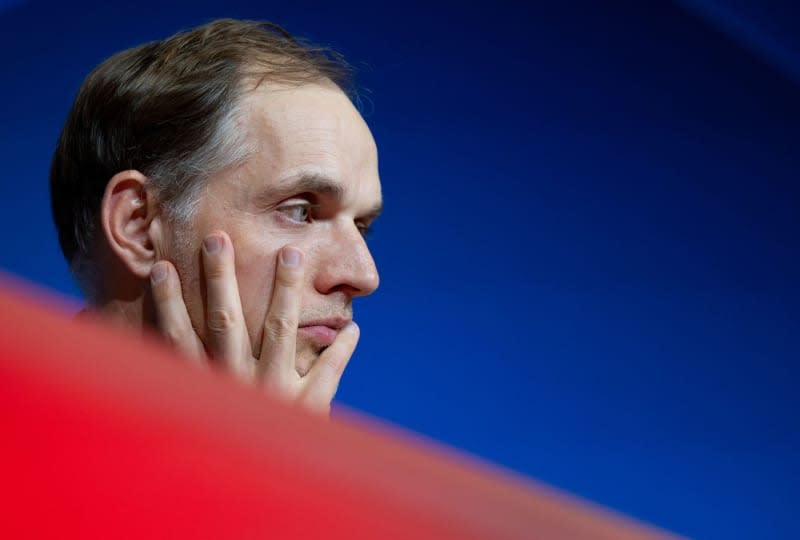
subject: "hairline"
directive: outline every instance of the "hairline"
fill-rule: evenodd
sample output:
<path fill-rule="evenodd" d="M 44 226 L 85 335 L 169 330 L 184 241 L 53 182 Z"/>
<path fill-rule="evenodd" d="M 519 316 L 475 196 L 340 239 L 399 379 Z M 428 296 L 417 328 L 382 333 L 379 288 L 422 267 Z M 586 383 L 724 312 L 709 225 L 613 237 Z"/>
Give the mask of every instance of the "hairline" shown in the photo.
<path fill-rule="evenodd" d="M 196 174 L 183 191 L 172 198 L 164 196 L 163 186 L 159 186 L 159 179 L 177 166 L 164 161 L 157 162 L 152 170 L 143 173 L 148 180 L 148 184 L 154 188 L 156 197 L 164 218 L 175 225 L 184 226 L 191 224 L 203 199 L 203 193 L 213 179 L 225 171 L 245 164 L 256 151 L 250 142 L 250 124 L 246 120 L 250 108 L 249 98 L 259 92 L 279 92 L 311 85 L 317 85 L 338 90 L 353 102 L 346 89 L 323 73 L 309 73 L 309 79 L 304 81 L 286 79 L 269 81 L 270 74 L 257 72 L 259 53 L 253 59 L 242 66 L 233 97 L 214 127 L 210 141 L 194 152 L 190 158 L 182 160 L 182 166 L 187 169 L 196 168 L 204 159 L 217 163 L 203 170 L 195 170 Z M 103 291 L 101 266 L 92 248 L 85 251 L 78 248 L 69 264 L 70 270 L 90 305 L 97 305 L 106 300 L 107 293 Z M 232 148 L 233 157 L 220 159 Z M 237 127 L 242 128 L 235 133 Z"/>
<path fill-rule="evenodd" d="M 240 149 L 231 153 L 235 155 L 228 159 L 219 159 L 222 148 L 218 148 L 216 152 L 211 152 L 218 164 L 205 171 L 198 171 L 198 175 L 185 192 L 178 195 L 170 201 L 160 201 L 168 217 L 178 223 L 184 224 L 192 220 L 201 201 L 201 194 L 211 180 L 225 171 L 244 165 L 256 152 L 252 142 L 251 123 L 247 121 L 253 111 L 254 104 L 251 98 L 259 92 L 275 93 L 315 85 L 341 92 L 345 97 L 350 98 L 342 87 L 330 78 L 322 74 L 317 78 L 312 78 L 307 81 L 268 81 L 266 75 L 257 76 L 246 71 L 239 78 L 237 91 L 228 111 L 224 114 L 216 125 L 210 142 L 204 147 L 214 146 L 214 142 L 222 137 L 236 141 L 228 145 Z M 238 134 L 230 133 L 239 127 Z M 255 82 L 251 87 L 247 84 Z M 202 154 L 202 149 L 196 153 Z"/>

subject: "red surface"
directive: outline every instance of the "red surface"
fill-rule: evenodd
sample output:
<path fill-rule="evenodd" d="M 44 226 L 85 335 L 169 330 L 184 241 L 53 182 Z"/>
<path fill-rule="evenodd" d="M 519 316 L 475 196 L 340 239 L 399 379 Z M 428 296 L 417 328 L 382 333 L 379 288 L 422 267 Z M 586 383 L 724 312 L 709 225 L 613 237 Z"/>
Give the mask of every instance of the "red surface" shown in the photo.
<path fill-rule="evenodd" d="M 271 399 L 222 375 L 195 368 L 154 342 L 134 338 L 93 322 L 76 322 L 21 295 L 0 293 L 0 480 L 0 538 L 404 538 L 468 539 L 473 538 L 656 538 L 656 533 L 509 474 L 479 466 L 468 458 L 401 435 L 389 428 L 354 420 L 328 422 Z"/>

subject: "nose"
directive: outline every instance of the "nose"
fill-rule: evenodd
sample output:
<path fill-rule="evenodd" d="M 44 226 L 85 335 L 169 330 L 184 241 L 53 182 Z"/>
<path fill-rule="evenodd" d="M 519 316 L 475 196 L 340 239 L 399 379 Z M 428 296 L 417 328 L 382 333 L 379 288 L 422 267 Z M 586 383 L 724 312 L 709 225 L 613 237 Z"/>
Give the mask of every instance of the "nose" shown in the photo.
<path fill-rule="evenodd" d="M 354 223 L 350 221 L 336 224 L 331 231 L 330 242 L 321 250 L 325 253 L 319 262 L 319 267 L 315 277 L 314 286 L 320 294 L 329 294 L 340 291 L 351 297 L 367 296 L 376 290 L 379 284 L 379 276 L 375 263 L 364 238 Z"/>

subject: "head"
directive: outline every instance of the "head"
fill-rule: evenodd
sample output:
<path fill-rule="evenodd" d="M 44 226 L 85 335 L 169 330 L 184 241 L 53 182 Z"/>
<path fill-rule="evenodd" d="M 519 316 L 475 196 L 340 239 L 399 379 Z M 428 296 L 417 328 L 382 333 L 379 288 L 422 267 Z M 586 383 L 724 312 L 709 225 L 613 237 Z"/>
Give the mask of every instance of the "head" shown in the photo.
<path fill-rule="evenodd" d="M 371 293 L 378 285 L 378 275 L 362 234 L 382 206 L 376 149 L 370 131 L 348 97 L 347 67 L 335 54 L 300 43 L 272 24 L 224 20 L 119 53 L 98 66 L 83 83 L 58 143 L 51 168 L 52 207 L 62 250 L 88 300 L 97 306 L 125 306 L 128 322 L 147 324 L 152 316 L 147 307 L 149 269 L 160 259 L 171 260 L 180 274 L 186 306 L 199 335 L 205 335 L 200 247 L 203 238 L 215 229 L 227 232 L 234 243 L 239 289 L 252 344 L 259 349 L 262 325 L 272 287 L 277 252 L 288 243 L 303 250 L 307 267 L 301 322 L 350 313 L 353 298 Z M 313 342 L 298 342 L 298 367 L 303 370 L 319 351 Z"/>

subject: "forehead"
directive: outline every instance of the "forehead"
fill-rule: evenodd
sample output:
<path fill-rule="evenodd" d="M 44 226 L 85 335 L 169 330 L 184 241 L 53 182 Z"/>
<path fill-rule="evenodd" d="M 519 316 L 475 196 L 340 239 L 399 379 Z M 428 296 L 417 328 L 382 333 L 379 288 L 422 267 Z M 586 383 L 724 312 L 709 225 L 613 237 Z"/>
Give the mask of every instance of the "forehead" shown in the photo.
<path fill-rule="evenodd" d="M 340 183 L 347 198 L 380 199 L 377 149 L 371 133 L 361 116 L 344 93 L 334 85 L 307 84 L 293 87 L 262 85 L 244 98 L 243 123 L 253 151 L 247 167 L 257 176 L 275 187 L 285 180 L 305 174 L 331 178 Z"/>

